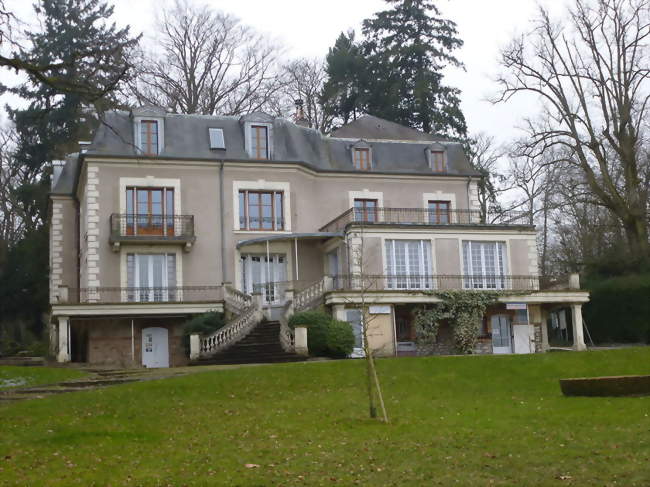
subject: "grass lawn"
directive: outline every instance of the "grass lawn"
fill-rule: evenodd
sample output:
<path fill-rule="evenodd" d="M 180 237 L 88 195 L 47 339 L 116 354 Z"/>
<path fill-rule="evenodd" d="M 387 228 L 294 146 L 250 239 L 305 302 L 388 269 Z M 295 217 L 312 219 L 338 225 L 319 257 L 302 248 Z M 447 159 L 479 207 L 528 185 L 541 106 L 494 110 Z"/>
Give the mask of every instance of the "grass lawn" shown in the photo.
<path fill-rule="evenodd" d="M 437 357 L 380 360 L 378 365 L 392 422 L 388 426 L 367 419 L 363 361 L 342 361 L 239 368 L 68 394 L 10 404 L 0 404 L 0 485 L 233 485 L 250 486 L 285 485 L 535 485 L 598 485 L 647 486 L 650 481 L 650 397 L 624 398 L 564 398 L 556 380 L 561 377 L 648 373 L 650 369 L 650 348 L 578 353 L 556 353 L 528 356 Z"/>
<path fill-rule="evenodd" d="M 0 390 L 21 386 L 26 386 L 43 385 L 82 377 L 87 374 L 80 371 L 62 368 L 54 368 L 34 366 L 0 366 Z"/>

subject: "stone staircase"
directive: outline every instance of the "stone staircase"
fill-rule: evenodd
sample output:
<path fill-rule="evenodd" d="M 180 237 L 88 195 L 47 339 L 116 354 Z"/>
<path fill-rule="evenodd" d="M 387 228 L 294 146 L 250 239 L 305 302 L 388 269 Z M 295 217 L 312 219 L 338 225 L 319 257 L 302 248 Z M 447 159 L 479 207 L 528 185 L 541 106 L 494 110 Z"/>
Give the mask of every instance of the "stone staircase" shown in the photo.
<path fill-rule="evenodd" d="M 225 350 L 209 357 L 199 358 L 193 361 L 191 365 L 236 364 L 293 362 L 305 360 L 305 357 L 284 351 L 280 342 L 280 323 L 276 321 L 262 321 L 243 338 Z"/>

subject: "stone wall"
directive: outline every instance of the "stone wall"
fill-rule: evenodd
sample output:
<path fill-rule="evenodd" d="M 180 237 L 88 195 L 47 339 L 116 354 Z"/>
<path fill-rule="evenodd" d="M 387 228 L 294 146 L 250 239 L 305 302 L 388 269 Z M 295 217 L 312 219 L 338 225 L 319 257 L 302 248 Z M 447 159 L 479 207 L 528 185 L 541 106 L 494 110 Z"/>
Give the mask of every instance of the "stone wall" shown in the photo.
<path fill-rule="evenodd" d="M 188 359 L 182 341 L 183 319 L 139 318 L 134 319 L 134 341 L 135 361 L 132 360 L 132 348 L 131 319 L 104 319 L 73 321 L 72 326 L 77 328 L 86 327 L 86 344 L 78 344 L 78 346 L 87 346 L 85 357 L 89 364 L 106 365 L 121 367 L 142 367 L 141 347 L 142 343 L 142 329 L 153 326 L 167 328 L 169 335 L 169 357 L 170 367 L 187 365 Z"/>
<path fill-rule="evenodd" d="M 438 355 L 451 355 L 458 354 L 453 339 L 453 331 L 449 325 L 442 325 L 439 329 L 437 343 L 417 343 L 417 356 Z M 474 350 L 474 354 L 492 354 L 492 346 L 490 338 L 479 338 L 478 342 Z"/>

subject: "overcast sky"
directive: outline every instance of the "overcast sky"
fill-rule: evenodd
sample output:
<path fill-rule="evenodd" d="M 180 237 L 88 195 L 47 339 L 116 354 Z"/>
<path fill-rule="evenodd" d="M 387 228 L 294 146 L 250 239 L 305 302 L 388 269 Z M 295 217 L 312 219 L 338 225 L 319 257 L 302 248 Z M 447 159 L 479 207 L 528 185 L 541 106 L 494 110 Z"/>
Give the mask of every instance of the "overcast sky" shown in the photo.
<path fill-rule="evenodd" d="M 447 83 L 462 90 L 462 106 L 471 133 L 485 132 L 505 141 L 515 137 L 523 117 L 536 113 L 535 102 L 521 99 L 495 106 L 485 100 L 497 91 L 493 79 L 499 68 L 497 63 L 499 50 L 513 35 L 530 30 L 530 20 L 534 17 L 538 3 L 553 8 L 555 13 L 562 12 L 564 0 L 440 0 L 436 2 L 445 16 L 458 24 L 459 34 L 465 45 L 456 55 L 467 66 L 465 71 L 455 69 L 447 73 Z M 278 0 L 271 2 L 267 0 L 195 0 L 200 4 L 206 4 L 233 14 L 246 23 L 278 40 L 286 48 L 288 57 L 324 57 L 340 32 L 352 29 L 359 31 L 361 21 L 387 6 L 383 0 Z M 113 0 L 115 7 L 115 19 L 120 25 L 130 24 L 134 32 L 149 36 L 155 19 L 155 12 L 160 8 L 161 0 Z M 23 19 L 29 21 L 31 0 L 8 0 L 7 4 Z M 0 73 L 5 80 L 6 73 Z"/>

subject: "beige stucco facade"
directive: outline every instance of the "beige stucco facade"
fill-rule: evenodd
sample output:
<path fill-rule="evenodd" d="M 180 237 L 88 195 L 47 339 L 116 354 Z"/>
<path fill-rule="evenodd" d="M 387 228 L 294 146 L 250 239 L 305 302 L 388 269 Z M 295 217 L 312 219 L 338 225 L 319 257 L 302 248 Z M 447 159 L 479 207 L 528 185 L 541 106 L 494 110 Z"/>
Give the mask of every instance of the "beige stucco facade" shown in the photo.
<path fill-rule="evenodd" d="M 425 221 L 383 224 L 381 215 L 370 225 L 348 224 L 325 231 L 326 225 L 355 206 L 355 200 L 374 200 L 379 209 L 412 209 L 415 214 L 428 211 L 429 201 L 448 201 L 450 212 L 478 212 L 478 177 L 457 174 L 348 172 L 313 168 L 303 164 L 269 160 L 245 161 L 231 159 L 132 157 L 91 154 L 81 156 L 73 195 L 51 197 L 51 299 L 54 324 L 61 317 L 74 320 L 99 320 L 95 327 L 86 323 L 89 361 L 110 362 L 102 350 L 101 340 L 126 341 L 128 318 L 157 319 L 171 315 L 179 323 L 189 316 L 210 309 L 223 309 L 222 298 L 206 289 L 229 283 L 243 291 L 242 255 L 283 255 L 287 286 L 297 292 L 329 275 L 363 274 L 381 276 L 389 274 L 386 242 L 404 240 L 429 242 L 428 273 L 433 276 L 455 276 L 459 279 L 437 280 L 431 289 L 456 288 L 463 285 L 463 241 L 503 243 L 504 268 L 509 276 L 538 277 L 536 234 L 533 226 L 517 224 L 491 225 L 449 221 L 444 224 L 429 224 Z M 114 238 L 110 215 L 127 213 L 126 188 L 173 188 L 174 214 L 192 217 L 193 237 L 185 240 L 163 239 L 148 241 Z M 162 303 L 158 305 L 124 302 L 129 282 L 127 260 L 129 254 L 162 254 L 174 256 L 175 286 L 186 288 L 185 297 L 198 293 L 200 303 Z M 275 231 L 253 231 L 240 228 L 239 191 L 273 191 L 281 193 L 283 229 Z M 392 356 L 398 352 L 394 306 L 436 301 L 430 296 L 406 291 L 377 294 L 377 303 L 390 305 L 390 313 L 373 316 L 368 342 L 379 355 Z M 544 302 L 567 306 L 584 302 L 584 294 L 577 296 L 546 295 L 541 301 L 530 300 L 530 322 L 543 329 Z M 331 289 L 324 302 L 335 315 L 344 320 L 344 308 L 358 306 L 354 293 L 348 294 L 342 289 Z M 105 289 L 84 302 L 74 302 L 73 294 L 83 301 L 80 289 Z M 123 363 L 126 352 L 115 344 L 113 360 Z M 181 364 L 179 344 L 174 342 L 175 363 Z M 180 331 L 176 325 L 170 327 L 170 336 L 178 338 Z M 363 269 L 356 258 L 362 249 Z"/>

